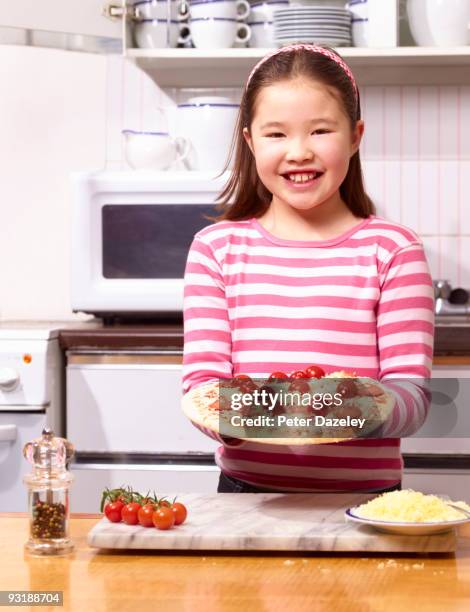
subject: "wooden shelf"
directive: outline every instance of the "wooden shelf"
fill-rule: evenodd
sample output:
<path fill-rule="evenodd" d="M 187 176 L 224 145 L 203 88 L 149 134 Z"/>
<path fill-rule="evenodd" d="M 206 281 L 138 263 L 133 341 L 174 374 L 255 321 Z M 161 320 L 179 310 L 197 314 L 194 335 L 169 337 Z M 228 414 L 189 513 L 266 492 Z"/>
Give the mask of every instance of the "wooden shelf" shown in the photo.
<path fill-rule="evenodd" d="M 402 47 L 382 49 L 374 48 L 341 47 L 337 49 L 352 68 L 360 85 L 430 85 L 461 85 L 470 84 L 470 46 L 452 48 L 430 47 Z M 125 55 L 151 76 L 160 87 L 243 87 L 250 70 L 258 60 L 271 50 L 259 48 L 228 48 L 215 51 L 198 49 L 127 49 Z"/>

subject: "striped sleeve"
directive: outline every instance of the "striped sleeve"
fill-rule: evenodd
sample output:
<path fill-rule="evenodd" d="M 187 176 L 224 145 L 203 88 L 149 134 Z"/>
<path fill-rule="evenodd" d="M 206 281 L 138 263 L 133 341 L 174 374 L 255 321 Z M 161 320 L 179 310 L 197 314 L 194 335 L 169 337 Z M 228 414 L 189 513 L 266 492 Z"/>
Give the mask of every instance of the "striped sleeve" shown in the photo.
<path fill-rule="evenodd" d="M 381 294 L 377 310 L 377 333 L 379 357 L 379 379 L 394 396 L 396 401 L 391 417 L 385 426 L 383 433 L 384 437 L 404 437 L 413 433 L 424 423 L 429 407 L 429 394 L 427 390 L 426 380 L 431 376 L 434 330 L 434 299 L 432 282 L 422 244 L 417 242 L 395 251 L 380 271 Z"/>
<path fill-rule="evenodd" d="M 184 281 L 184 346 L 183 369 L 183 393 L 203 384 L 222 378 L 230 378 L 232 374 L 231 347 L 231 334 L 226 301 L 224 284 L 220 267 L 211 248 L 196 236 L 191 246 L 188 255 Z M 244 441 L 221 435 L 197 424 L 193 423 L 201 432 L 225 445 L 240 446 Z"/>
<path fill-rule="evenodd" d="M 225 289 L 221 268 L 210 246 L 196 235 L 188 254 L 184 280 L 184 345 L 183 368 L 183 394 L 197 386 L 221 378 L 232 378 L 231 333 Z"/>

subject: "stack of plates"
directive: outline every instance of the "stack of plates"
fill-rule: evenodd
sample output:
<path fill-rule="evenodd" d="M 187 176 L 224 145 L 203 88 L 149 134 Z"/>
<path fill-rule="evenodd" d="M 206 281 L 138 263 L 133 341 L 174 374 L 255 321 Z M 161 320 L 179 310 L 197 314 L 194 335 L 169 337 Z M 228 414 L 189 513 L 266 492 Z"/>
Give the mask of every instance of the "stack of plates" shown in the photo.
<path fill-rule="evenodd" d="M 274 36 L 276 43 L 280 46 L 298 42 L 321 44 L 332 46 L 351 46 L 351 14 L 347 9 L 335 7 L 321 6 L 291 6 L 287 8 L 276 9 L 273 14 L 274 28 Z"/>

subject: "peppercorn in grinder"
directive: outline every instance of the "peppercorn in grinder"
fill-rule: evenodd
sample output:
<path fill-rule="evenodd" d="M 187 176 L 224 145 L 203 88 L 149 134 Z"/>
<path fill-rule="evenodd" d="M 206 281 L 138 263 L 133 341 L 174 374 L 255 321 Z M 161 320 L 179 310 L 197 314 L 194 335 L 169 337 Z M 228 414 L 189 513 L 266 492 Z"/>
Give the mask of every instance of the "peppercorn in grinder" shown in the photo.
<path fill-rule="evenodd" d="M 69 490 L 74 477 L 67 469 L 67 465 L 74 453 L 73 445 L 64 438 L 56 437 L 51 429 L 45 427 L 41 437 L 33 440 L 25 445 L 23 451 L 24 456 L 33 466 L 33 471 L 23 479 L 28 488 L 28 507 L 30 523 L 30 536 L 25 546 L 27 552 L 34 555 L 59 555 L 68 553 L 74 548 L 69 536 Z"/>

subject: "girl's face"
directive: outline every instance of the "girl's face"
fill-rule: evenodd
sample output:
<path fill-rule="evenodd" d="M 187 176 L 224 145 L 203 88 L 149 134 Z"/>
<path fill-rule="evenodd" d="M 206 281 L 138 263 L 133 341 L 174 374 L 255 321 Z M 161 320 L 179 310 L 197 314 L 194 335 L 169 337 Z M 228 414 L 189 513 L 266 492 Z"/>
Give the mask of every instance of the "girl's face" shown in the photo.
<path fill-rule="evenodd" d="M 350 158 L 358 150 L 364 129 L 363 121 L 357 121 L 355 129 L 351 130 L 350 122 L 337 99 L 324 84 L 305 78 L 298 78 L 280 82 L 262 89 L 258 95 L 251 130 L 244 128 L 244 136 L 254 156 L 260 180 L 273 195 L 273 204 L 286 204 L 300 211 L 307 211 L 328 202 L 333 206 L 341 203 L 339 188 L 347 174 Z"/>

